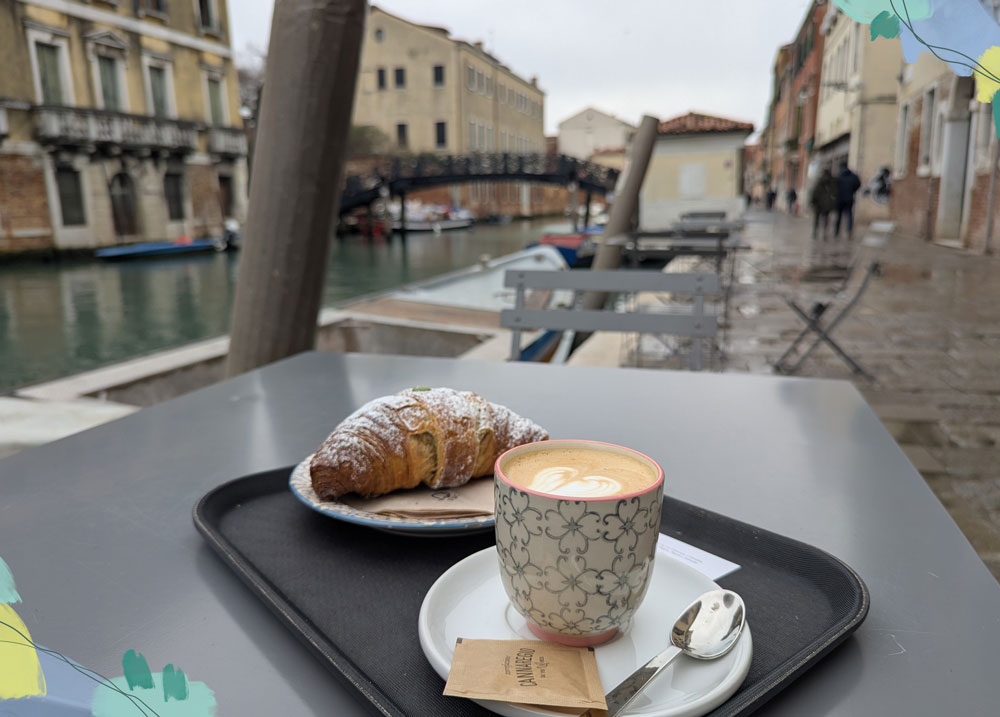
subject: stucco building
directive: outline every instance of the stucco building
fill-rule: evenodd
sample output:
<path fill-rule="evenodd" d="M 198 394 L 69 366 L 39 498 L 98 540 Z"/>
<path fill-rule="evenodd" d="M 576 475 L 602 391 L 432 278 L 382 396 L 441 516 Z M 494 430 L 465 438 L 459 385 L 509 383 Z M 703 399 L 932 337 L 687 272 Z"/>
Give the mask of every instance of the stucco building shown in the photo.
<path fill-rule="evenodd" d="M 916 62 L 902 67 L 898 108 L 896 149 L 893 166 L 893 188 L 890 206 L 892 217 L 901 233 L 932 239 L 959 241 L 968 220 L 966 197 L 974 187 L 975 181 L 966 182 L 970 156 L 970 132 L 972 128 L 974 84 L 972 77 L 956 77 L 946 64 L 925 53 Z M 973 133 L 971 147 L 974 170 L 977 143 L 990 147 L 990 136 L 978 137 Z M 987 115 L 988 123 L 977 122 L 977 126 L 992 124 L 992 115 Z"/>
<path fill-rule="evenodd" d="M 814 158 L 820 166 L 829 166 L 836 174 L 840 161 L 846 161 L 849 167 L 858 174 L 863 183 L 874 177 L 882 167 L 892 167 L 895 151 L 898 77 L 902 61 L 901 48 L 898 40 L 879 39 L 871 42 L 868 27 L 849 18 L 835 6 L 830 6 L 821 27 L 824 38 L 824 49 L 816 131 L 816 151 Z M 889 207 L 859 196 L 856 205 L 857 218 L 863 221 L 888 217 Z"/>
<path fill-rule="evenodd" d="M 812 0 L 793 41 L 778 50 L 772 73 L 772 97 L 767 126 L 762 134 L 762 162 L 767 183 L 779 194 L 777 206 L 786 207 L 785 194 L 793 188 L 798 196 L 797 207 L 803 204 L 809 180 L 808 170 L 816 142 L 816 124 L 823 51 L 823 37 L 820 31 L 822 22 L 829 5 L 826 0 Z"/>
<path fill-rule="evenodd" d="M 246 145 L 241 126 L 235 69 L 232 62 L 226 0 L 105 2 L 9 0 L 0 7 L 0 135 L 0 251 L 81 248 L 125 242 L 220 234 L 226 218 L 244 219 L 246 190 Z"/>
<path fill-rule="evenodd" d="M 897 117 L 892 196 L 890 202 L 890 214 L 901 233 L 980 251 L 985 247 L 988 222 L 993 222 L 992 241 L 1000 240 L 1000 201 L 996 201 L 993 216 L 988 217 L 990 178 L 998 171 L 996 160 L 997 139 L 990 104 L 976 101 L 973 77 L 957 77 L 947 65 L 925 52 L 914 63 L 901 66 Z M 983 0 L 983 23 L 997 20 L 1000 10 L 994 0 Z M 995 189 L 1000 196 L 1000 180 Z"/>
<path fill-rule="evenodd" d="M 725 211 L 728 217 L 738 217 L 744 209 L 743 168 L 744 142 L 754 129 L 751 123 L 696 113 L 690 113 L 661 122 L 640 196 L 640 223 L 644 228 L 653 229 L 667 227 L 685 213 L 695 211 Z"/>
<path fill-rule="evenodd" d="M 597 153 L 608 153 L 616 151 L 623 154 L 625 149 L 630 143 L 636 127 L 612 115 L 592 107 L 588 107 L 558 123 L 558 153 L 582 159 L 589 159 Z"/>
<path fill-rule="evenodd" d="M 462 154 L 480 152 L 545 153 L 545 139 L 543 128 L 545 94 L 535 77 L 527 79 L 515 73 L 485 49 L 480 41 L 472 43 L 452 37 L 445 28 L 411 22 L 373 5 L 366 27 L 355 97 L 352 124 L 375 126 L 387 137 L 391 150 L 400 153 Z M 530 215 L 537 212 L 534 203 L 542 201 L 544 191 L 527 183 L 483 183 L 456 186 L 449 191 L 420 192 L 424 199 L 462 204 L 481 214 L 498 213 Z"/>
<path fill-rule="evenodd" d="M 785 158 L 787 150 L 788 114 L 791 74 L 787 70 L 791 60 L 793 47 L 789 44 L 779 48 L 771 71 L 772 91 L 766 126 L 762 130 L 759 142 L 761 146 L 759 157 L 760 168 L 758 172 L 762 178 L 764 196 L 770 189 L 782 197 L 786 191 L 785 180 Z"/>

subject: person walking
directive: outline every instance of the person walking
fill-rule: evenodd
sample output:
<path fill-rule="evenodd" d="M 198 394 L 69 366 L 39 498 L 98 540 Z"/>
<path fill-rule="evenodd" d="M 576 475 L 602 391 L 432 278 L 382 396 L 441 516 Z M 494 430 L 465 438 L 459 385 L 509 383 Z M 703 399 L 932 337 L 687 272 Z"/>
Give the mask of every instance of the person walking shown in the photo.
<path fill-rule="evenodd" d="M 797 192 L 794 187 L 791 187 L 786 190 L 786 194 L 787 210 L 790 215 L 796 215 Z"/>
<path fill-rule="evenodd" d="M 812 187 L 810 198 L 810 205 L 813 211 L 814 217 L 812 236 L 813 241 L 817 239 L 819 227 L 822 223 L 822 240 L 827 240 L 829 214 L 838 207 L 838 180 L 834 178 L 829 168 L 824 168 L 820 176 Z"/>
<path fill-rule="evenodd" d="M 837 179 L 837 215 L 834 230 L 835 237 L 839 237 L 842 220 L 846 217 L 846 230 L 848 241 L 852 238 L 854 218 L 854 207 L 855 195 L 862 184 L 858 175 L 849 169 L 846 161 L 842 161 Z"/>

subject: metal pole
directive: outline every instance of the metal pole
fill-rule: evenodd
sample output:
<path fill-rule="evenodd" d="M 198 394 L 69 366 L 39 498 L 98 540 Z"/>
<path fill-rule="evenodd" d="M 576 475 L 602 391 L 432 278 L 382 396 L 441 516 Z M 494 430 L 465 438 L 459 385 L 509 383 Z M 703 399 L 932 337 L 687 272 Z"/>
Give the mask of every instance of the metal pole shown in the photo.
<path fill-rule="evenodd" d="M 927 178 L 928 188 L 926 202 L 925 225 L 925 241 L 929 242 L 933 240 L 933 229 L 934 205 L 933 201 L 934 191 L 933 174 L 928 174 Z"/>
<path fill-rule="evenodd" d="M 400 191 L 400 238 L 405 241 L 406 235 L 406 195 L 404 191 Z"/>
<path fill-rule="evenodd" d="M 993 229 L 993 216 L 995 204 L 997 173 L 998 175 L 998 161 L 1000 161 L 1000 138 L 994 141 L 988 203 L 987 214 L 986 234 L 984 246 L 984 254 L 992 254 L 991 244 Z"/>
<path fill-rule="evenodd" d="M 577 182 L 574 180 L 567 185 L 569 196 L 569 213 L 571 220 L 572 231 L 575 233 L 579 231 L 578 206 L 579 195 Z"/>
<path fill-rule="evenodd" d="M 331 231 L 337 216 L 341 179 L 367 8 L 365 0 L 278 0 L 273 14 L 263 102 L 255 152 L 254 180 L 251 185 L 247 226 L 234 305 L 226 374 L 232 376 L 314 347 L 317 321 L 325 279 Z"/>
<path fill-rule="evenodd" d="M 589 189 L 585 195 L 585 203 L 583 221 L 583 225 L 582 229 L 585 233 L 589 225 L 590 217 L 590 206 L 592 197 L 592 193 Z"/>

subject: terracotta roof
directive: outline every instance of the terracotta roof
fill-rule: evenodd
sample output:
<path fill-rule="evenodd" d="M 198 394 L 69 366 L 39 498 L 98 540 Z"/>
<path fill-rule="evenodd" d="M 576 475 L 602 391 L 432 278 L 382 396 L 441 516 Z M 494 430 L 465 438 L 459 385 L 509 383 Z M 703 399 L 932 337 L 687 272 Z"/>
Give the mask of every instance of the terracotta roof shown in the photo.
<path fill-rule="evenodd" d="M 700 134 L 707 133 L 736 132 L 740 131 L 753 132 L 753 124 L 744 122 L 692 112 L 685 115 L 680 116 L 661 122 L 658 129 L 660 135 Z"/>

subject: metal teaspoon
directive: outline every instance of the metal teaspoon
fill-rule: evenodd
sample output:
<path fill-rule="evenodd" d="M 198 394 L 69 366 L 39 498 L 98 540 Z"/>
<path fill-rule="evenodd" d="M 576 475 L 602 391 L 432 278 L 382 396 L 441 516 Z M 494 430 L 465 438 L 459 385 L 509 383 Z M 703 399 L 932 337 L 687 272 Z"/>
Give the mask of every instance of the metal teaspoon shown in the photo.
<path fill-rule="evenodd" d="M 713 590 L 703 594 L 685 610 L 675 623 L 671 631 L 671 645 L 633 673 L 606 695 L 607 717 L 617 717 L 667 665 L 682 653 L 701 660 L 716 659 L 728 653 L 735 645 L 745 626 L 745 606 L 739 595 L 729 590 Z"/>

